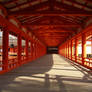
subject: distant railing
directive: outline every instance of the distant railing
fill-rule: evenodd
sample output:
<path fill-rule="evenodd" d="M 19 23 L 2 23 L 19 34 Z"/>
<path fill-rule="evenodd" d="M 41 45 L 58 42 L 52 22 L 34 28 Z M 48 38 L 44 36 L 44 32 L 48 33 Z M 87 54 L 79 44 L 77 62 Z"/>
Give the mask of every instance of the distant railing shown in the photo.
<path fill-rule="evenodd" d="M 72 60 L 75 61 L 75 57 L 76 56 L 72 55 Z"/>
<path fill-rule="evenodd" d="M 92 58 L 85 58 L 84 61 L 84 65 L 88 67 L 91 67 L 92 69 Z"/>
<path fill-rule="evenodd" d="M 18 59 L 16 58 L 12 58 L 14 59 L 9 59 L 8 62 L 8 66 L 7 64 L 8 70 L 10 70 L 16 68 L 18 65 Z M 7 65 L 3 65 L 2 61 L 0 61 L 0 71 L 4 71 L 3 70 L 2 68 Z"/>
<path fill-rule="evenodd" d="M 82 57 L 76 56 L 76 59 L 78 63 L 82 64 Z"/>
<path fill-rule="evenodd" d="M 8 62 L 8 68 L 10 69 L 14 68 L 18 66 L 18 59 L 16 58 L 12 58 L 14 59 L 9 59 Z"/>

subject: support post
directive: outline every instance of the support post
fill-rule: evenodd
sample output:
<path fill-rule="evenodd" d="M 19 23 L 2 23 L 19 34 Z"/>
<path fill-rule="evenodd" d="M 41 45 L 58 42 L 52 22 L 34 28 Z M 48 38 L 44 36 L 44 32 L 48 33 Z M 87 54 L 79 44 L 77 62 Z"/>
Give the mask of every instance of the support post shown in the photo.
<path fill-rule="evenodd" d="M 92 39 L 91 41 L 91 54 L 92 52 Z"/>
<path fill-rule="evenodd" d="M 33 60 L 33 44 L 31 40 L 31 60 Z"/>
<path fill-rule="evenodd" d="M 32 57 L 33 61 L 35 57 L 34 53 L 35 51 L 34 46 L 35 46 L 33 41 L 32 48 L 33 48 L 32 53 Z"/>
<path fill-rule="evenodd" d="M 82 63 L 84 66 L 84 61 L 86 57 L 86 35 L 84 34 L 82 34 Z"/>
<path fill-rule="evenodd" d="M 28 60 L 28 39 L 26 39 L 26 60 Z"/>
<path fill-rule="evenodd" d="M 66 58 L 68 58 L 68 44 L 66 44 Z"/>
<path fill-rule="evenodd" d="M 5 29 L 4 27 L 3 32 L 3 70 L 4 70 L 8 71 L 8 45 L 9 37 L 9 33 L 6 27 Z"/>
<path fill-rule="evenodd" d="M 67 57 L 67 46 L 65 44 L 65 57 Z"/>
<path fill-rule="evenodd" d="M 69 41 L 68 43 L 68 59 L 69 57 Z"/>
<path fill-rule="evenodd" d="M 71 61 L 72 59 L 72 53 L 73 41 L 71 39 Z"/>
<path fill-rule="evenodd" d="M 78 50 L 78 41 L 79 40 L 75 39 L 75 62 L 77 62 Z"/>

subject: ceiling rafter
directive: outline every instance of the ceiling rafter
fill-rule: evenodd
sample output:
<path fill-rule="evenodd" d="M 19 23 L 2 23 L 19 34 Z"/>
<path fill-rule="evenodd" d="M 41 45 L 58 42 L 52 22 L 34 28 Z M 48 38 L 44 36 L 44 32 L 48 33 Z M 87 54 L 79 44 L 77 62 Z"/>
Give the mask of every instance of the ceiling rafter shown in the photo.
<path fill-rule="evenodd" d="M 68 10 L 73 11 L 75 10 L 76 11 L 85 11 L 83 12 L 87 11 L 76 7 L 72 5 L 68 5 L 63 3 L 64 2 L 56 2 L 55 5 L 60 8 L 62 9 L 62 8 L 67 10 L 70 11 Z"/>
<path fill-rule="evenodd" d="M 40 4 L 42 8 L 43 7 L 49 3 L 47 1 L 43 2 L 40 3 L 40 1 L 38 4 L 34 5 L 32 5 L 32 2 L 35 2 L 35 0 L 30 0 L 32 1 L 27 1 L 25 4 L 25 2 L 21 4 L 17 4 L 17 5 L 7 9 L 10 9 L 19 8 L 27 4 L 30 5 L 26 8 L 28 9 L 29 7 L 32 9 L 34 9 L 37 8 L 35 9 L 40 8 Z M 36 0 L 36 1 L 37 1 L 38 0 Z M 30 7 L 30 6 L 31 6 L 32 7 Z"/>
<path fill-rule="evenodd" d="M 35 17 L 31 19 L 30 17 L 28 20 L 21 21 L 23 25 L 24 22 L 25 23 L 30 22 L 28 23 L 32 22 L 31 23 L 39 20 L 42 16 L 37 16 L 39 17 Z"/>
<path fill-rule="evenodd" d="M 86 5 L 88 3 L 87 0 L 86 0 L 84 5 L 73 0 L 67 0 L 67 1 L 72 3 L 73 6 L 77 5 L 81 7 L 81 9 L 84 9 L 85 7 L 90 9 L 92 8 Z"/>
<path fill-rule="evenodd" d="M 77 20 L 77 16 L 75 16 L 75 19 L 73 18 L 70 19 L 69 17 L 73 17 L 71 16 L 66 17 L 68 16 L 61 16 L 63 19 L 73 23 L 80 24 L 82 25 L 80 21 Z"/>
<path fill-rule="evenodd" d="M 31 17 L 33 18 L 29 17 L 22 20 L 21 19 L 21 23 L 22 21 L 23 23 L 27 21 L 31 21 L 39 19 L 44 16 L 38 16 L 34 17 Z"/>

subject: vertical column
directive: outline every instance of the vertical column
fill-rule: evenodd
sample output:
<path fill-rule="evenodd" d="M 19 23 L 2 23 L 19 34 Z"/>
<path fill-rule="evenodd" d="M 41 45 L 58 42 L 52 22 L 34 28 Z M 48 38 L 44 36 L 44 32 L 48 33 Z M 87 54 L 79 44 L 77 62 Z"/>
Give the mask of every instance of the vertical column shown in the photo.
<path fill-rule="evenodd" d="M 92 38 L 91 40 L 91 53 L 92 55 Z M 92 57 L 92 56 L 91 56 L 91 57 Z"/>
<path fill-rule="evenodd" d="M 33 42 L 31 40 L 31 60 L 33 60 Z"/>
<path fill-rule="evenodd" d="M 5 28 L 4 27 L 3 34 L 3 70 L 8 70 L 8 45 L 9 37 L 9 33 L 7 29 Z"/>
<path fill-rule="evenodd" d="M 65 43 L 65 57 L 67 57 L 67 48 Z"/>
<path fill-rule="evenodd" d="M 72 51 L 73 41 L 71 39 L 71 61 L 72 59 Z"/>
<path fill-rule="evenodd" d="M 64 51 L 63 54 L 65 58 L 65 44 L 63 48 L 64 50 Z"/>
<path fill-rule="evenodd" d="M 33 61 L 35 57 L 34 54 L 35 51 L 34 46 L 35 46 L 34 43 L 34 41 L 32 45 L 33 49 L 32 51 Z"/>
<path fill-rule="evenodd" d="M 35 43 L 34 41 L 33 50 L 33 59 L 35 59 Z"/>
<path fill-rule="evenodd" d="M 36 46 L 37 50 L 36 48 L 37 52 L 36 50 L 37 54 L 37 59 L 39 57 L 38 52 L 38 45 L 39 47 L 38 40 Z"/>
<path fill-rule="evenodd" d="M 35 42 L 35 60 L 37 57 L 37 42 Z"/>
<path fill-rule="evenodd" d="M 21 58 L 22 46 L 22 41 L 21 43 L 22 39 L 20 33 L 18 36 L 18 64 L 21 65 Z"/>
<path fill-rule="evenodd" d="M 37 43 L 35 41 L 35 60 L 37 57 L 37 46 L 36 45 Z"/>
<path fill-rule="evenodd" d="M 28 60 L 28 39 L 26 39 L 26 60 Z"/>
<path fill-rule="evenodd" d="M 82 63 L 84 66 L 84 61 L 86 57 L 86 35 L 84 34 L 82 34 Z"/>
<path fill-rule="evenodd" d="M 77 62 L 78 50 L 78 41 L 79 40 L 75 39 L 75 61 Z"/>
<path fill-rule="evenodd" d="M 68 59 L 69 57 L 69 41 L 68 43 Z"/>
<path fill-rule="evenodd" d="M 66 59 L 68 55 L 67 52 L 68 52 L 67 47 L 67 43 L 66 46 Z"/>

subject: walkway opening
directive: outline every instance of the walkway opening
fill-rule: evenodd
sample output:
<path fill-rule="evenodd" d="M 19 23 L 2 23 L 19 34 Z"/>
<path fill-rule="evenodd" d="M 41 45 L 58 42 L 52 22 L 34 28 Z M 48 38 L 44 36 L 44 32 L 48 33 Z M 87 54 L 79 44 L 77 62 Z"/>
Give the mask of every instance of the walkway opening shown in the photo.
<path fill-rule="evenodd" d="M 50 54 L 56 54 L 54 53 L 58 54 L 58 47 L 47 47 L 47 53 Z"/>

